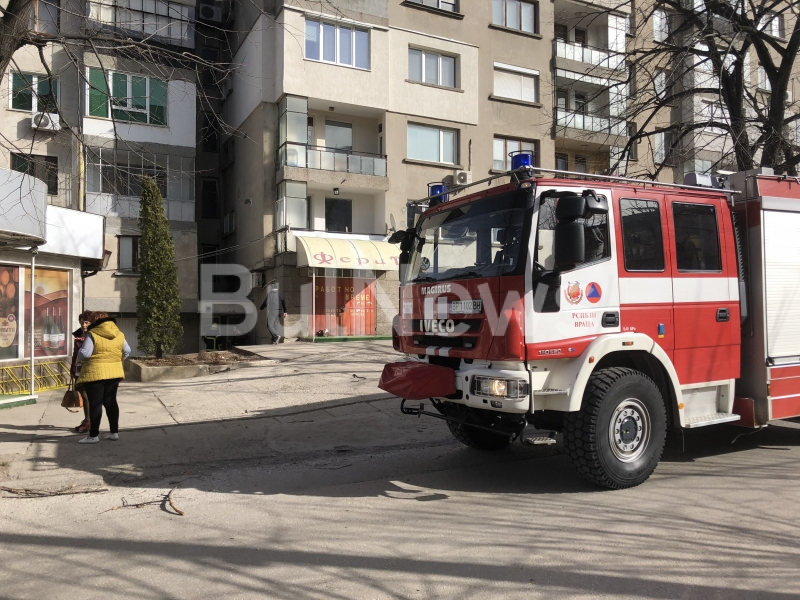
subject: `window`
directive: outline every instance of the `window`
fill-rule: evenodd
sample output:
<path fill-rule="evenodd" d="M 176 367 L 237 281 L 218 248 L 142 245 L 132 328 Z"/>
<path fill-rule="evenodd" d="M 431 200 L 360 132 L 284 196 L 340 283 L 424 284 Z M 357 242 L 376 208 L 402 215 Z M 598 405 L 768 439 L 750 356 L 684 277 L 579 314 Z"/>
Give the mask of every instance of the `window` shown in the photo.
<path fill-rule="evenodd" d="M 453 164 L 457 163 L 457 131 L 415 124 L 408 124 L 408 158 L 426 161 Z"/>
<path fill-rule="evenodd" d="M 167 83 L 159 79 L 136 75 L 107 71 L 105 75 L 101 69 L 88 68 L 87 108 L 88 116 L 103 118 L 112 118 L 116 120 L 155 125 L 167 125 Z"/>
<path fill-rule="evenodd" d="M 564 43 L 568 42 L 568 26 L 560 24 L 554 24 L 555 32 L 555 38 L 559 41 Z"/>
<path fill-rule="evenodd" d="M 765 69 L 759 65 L 757 69 L 757 85 L 759 89 L 771 92 L 771 84 L 770 80 L 767 76 Z"/>
<path fill-rule="evenodd" d="M 38 32 L 52 35 L 56 35 L 59 30 L 59 16 L 60 0 L 34 0 L 33 7 L 30 17 L 30 29 Z"/>
<path fill-rule="evenodd" d="M 673 203 L 673 215 L 675 231 L 676 255 L 677 266 L 679 271 L 721 271 L 721 262 L 716 210 L 713 205 L 708 205 Z"/>
<path fill-rule="evenodd" d="M 139 236 L 118 236 L 118 271 L 130 273 L 138 273 L 139 240 Z"/>
<path fill-rule="evenodd" d="M 352 200 L 334 198 L 325 198 L 325 217 L 326 231 L 331 232 L 352 232 Z"/>
<path fill-rule="evenodd" d="M 568 103 L 568 92 L 563 89 L 557 89 L 556 93 L 557 107 L 559 109 L 566 110 Z"/>
<path fill-rule="evenodd" d="M 654 41 L 672 43 L 671 36 L 675 33 L 678 28 L 678 15 L 657 8 L 653 13 L 653 37 Z"/>
<path fill-rule="evenodd" d="M 457 12 L 457 6 L 456 1 L 450 2 L 443 0 L 407 0 L 407 1 L 428 6 L 442 10 L 450 12 Z"/>
<path fill-rule="evenodd" d="M 586 156 L 576 155 L 575 158 L 575 171 L 581 173 L 589 173 L 588 160 Z"/>
<path fill-rule="evenodd" d="M 307 186 L 305 182 L 301 182 L 285 180 L 279 183 L 276 207 L 277 228 L 290 227 L 297 229 L 311 229 L 310 222 L 310 198 L 307 194 Z"/>
<path fill-rule="evenodd" d="M 528 33 L 539 33 L 538 12 L 538 3 L 532 2 L 526 2 L 518 0 L 492 0 L 492 24 L 519 30 Z"/>
<path fill-rule="evenodd" d="M 218 193 L 219 183 L 217 179 L 203 179 L 201 182 L 201 212 L 202 218 L 213 219 L 218 218 Z"/>
<path fill-rule="evenodd" d="M 453 88 L 456 86 L 456 58 L 452 56 L 442 55 L 419 49 L 409 48 L 408 53 L 408 78 L 412 81 L 421 82 Z"/>
<path fill-rule="evenodd" d="M 638 139 L 630 145 L 628 153 L 628 160 L 638 160 L 638 146 L 642 140 Z M 631 138 L 635 137 L 637 134 L 637 127 L 635 123 L 628 123 L 627 127 L 628 131 L 628 137 Z"/>
<path fill-rule="evenodd" d="M 620 199 L 620 206 L 625 270 L 630 271 L 663 271 L 665 267 L 662 230 L 659 205 L 658 201 L 633 199 Z"/>
<path fill-rule="evenodd" d="M 587 45 L 587 34 L 586 30 L 582 29 L 574 28 L 574 34 L 575 38 L 574 43 L 577 45 L 584 47 Z"/>
<path fill-rule="evenodd" d="M 306 38 L 305 53 L 306 59 L 326 62 L 366 69 L 370 69 L 370 51 L 369 30 L 343 25 L 338 25 L 326 22 L 306 19 Z"/>
<path fill-rule="evenodd" d="M 183 47 L 194 48 L 194 28 L 195 8 L 186 5 L 160 0 L 102 0 L 86 2 L 89 20 L 101 25 L 134 33 L 139 37 L 155 38 L 155 40 Z"/>
<path fill-rule="evenodd" d="M 587 115 L 587 111 L 588 101 L 586 95 L 583 93 L 578 93 L 576 92 L 574 96 L 574 109 L 575 113 L 583 115 Z"/>
<path fill-rule="evenodd" d="M 47 183 L 47 191 L 48 195 L 58 195 L 58 161 L 57 157 L 53 157 L 40 155 L 27 155 L 11 153 L 11 169 L 23 173 L 30 175 Z"/>
<path fill-rule="evenodd" d="M 673 136 L 672 132 L 660 132 L 655 134 L 655 138 L 654 159 L 657 164 L 667 164 L 671 161 L 671 157 L 673 150 Z"/>
<path fill-rule="evenodd" d="M 499 68 L 495 65 L 494 74 L 494 94 L 499 97 L 507 98 L 535 103 L 539 101 L 539 79 L 538 74 L 528 70 L 511 70 Z"/>
<path fill-rule="evenodd" d="M 701 117 L 707 121 L 727 122 L 728 118 L 728 114 L 726 109 L 722 102 L 718 101 L 711 101 L 703 100 L 701 103 Z"/>
<path fill-rule="evenodd" d="M 782 14 L 769 13 L 763 17 L 760 24 L 759 29 L 772 36 L 779 38 L 784 38 L 784 20 Z"/>
<path fill-rule="evenodd" d="M 90 193 L 118 194 L 124 196 L 139 197 L 141 192 L 141 178 L 145 176 L 153 178 L 157 184 L 165 200 L 187 202 L 194 202 L 195 195 L 194 162 L 192 158 L 149 153 L 97 148 L 86 148 L 86 191 Z"/>
<path fill-rule="evenodd" d="M 536 142 L 495 137 L 493 141 L 493 169 L 500 171 L 507 171 L 511 169 L 511 159 L 508 153 L 519 151 L 527 151 L 533 154 L 533 164 L 537 165 L 538 153 L 536 147 Z"/>
<path fill-rule="evenodd" d="M 11 73 L 11 88 L 10 109 L 36 112 L 46 112 L 53 113 L 57 112 L 58 79 L 48 79 L 46 76 L 20 73 Z"/>
<path fill-rule="evenodd" d="M 223 221 L 223 235 L 228 235 L 234 233 L 236 230 L 236 226 L 235 211 L 231 211 L 224 214 Z"/>
<path fill-rule="evenodd" d="M 556 170 L 565 171 L 569 170 L 568 159 L 568 155 L 561 153 L 555 153 L 555 165 Z"/>
<path fill-rule="evenodd" d="M 203 111 L 201 123 L 202 148 L 204 152 L 215 153 L 219 152 L 219 133 L 216 122 L 216 116 Z"/>
<path fill-rule="evenodd" d="M 541 199 L 538 221 L 537 245 L 536 254 L 534 260 L 548 268 L 552 268 L 555 245 L 553 233 L 556 225 L 555 210 L 558 199 L 544 192 Z M 608 228 L 608 219 L 606 214 L 601 215 L 595 215 L 576 221 L 584 226 L 585 252 L 585 260 L 581 267 L 591 263 L 611 257 Z"/>
<path fill-rule="evenodd" d="M 343 150 L 352 151 L 353 147 L 353 124 L 326 120 L 325 123 L 325 146 L 328 148 Z"/>

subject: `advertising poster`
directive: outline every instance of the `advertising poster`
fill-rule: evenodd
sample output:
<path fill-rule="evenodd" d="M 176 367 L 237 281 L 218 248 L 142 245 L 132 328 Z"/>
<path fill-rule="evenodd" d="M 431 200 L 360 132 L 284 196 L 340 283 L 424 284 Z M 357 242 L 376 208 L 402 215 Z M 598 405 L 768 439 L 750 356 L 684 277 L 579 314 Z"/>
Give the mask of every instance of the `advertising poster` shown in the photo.
<path fill-rule="evenodd" d="M 7 359 L 15 359 L 19 357 L 19 325 L 18 320 L 21 313 L 19 303 L 20 296 L 19 291 L 19 267 L 0 265 L 0 360 Z"/>
<path fill-rule="evenodd" d="M 34 326 L 34 341 L 35 357 L 64 356 L 68 353 L 68 346 L 71 342 L 68 296 L 68 271 L 36 268 L 33 290 L 35 311 Z M 30 270 L 26 268 L 25 273 L 26 284 L 25 303 L 26 308 L 30 306 Z M 25 351 L 26 356 L 30 356 L 29 345 L 26 342 Z"/>

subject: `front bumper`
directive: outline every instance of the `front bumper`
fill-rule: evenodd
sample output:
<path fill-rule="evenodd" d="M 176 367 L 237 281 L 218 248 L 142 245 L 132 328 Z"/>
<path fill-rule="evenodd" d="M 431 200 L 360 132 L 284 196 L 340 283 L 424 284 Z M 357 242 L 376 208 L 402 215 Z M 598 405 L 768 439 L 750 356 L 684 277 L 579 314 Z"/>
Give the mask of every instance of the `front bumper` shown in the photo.
<path fill-rule="evenodd" d="M 456 394 L 446 397 L 439 397 L 435 399 L 464 405 L 473 408 L 515 414 L 524 414 L 530 411 L 531 403 L 531 397 L 530 393 L 531 385 L 530 373 L 526 370 L 500 369 L 477 367 L 476 368 L 462 369 L 455 371 Z M 481 376 L 509 380 L 521 380 L 527 383 L 528 395 L 517 398 L 482 395 L 472 391 L 473 378 Z"/>

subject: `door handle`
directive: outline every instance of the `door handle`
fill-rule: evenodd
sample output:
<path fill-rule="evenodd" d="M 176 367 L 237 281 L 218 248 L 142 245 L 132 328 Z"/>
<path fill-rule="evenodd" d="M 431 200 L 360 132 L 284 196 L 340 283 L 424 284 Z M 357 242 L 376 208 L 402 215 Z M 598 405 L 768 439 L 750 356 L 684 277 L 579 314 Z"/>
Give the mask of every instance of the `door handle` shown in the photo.
<path fill-rule="evenodd" d="M 716 317 L 716 322 L 729 322 L 730 318 L 730 314 L 728 308 L 721 308 L 717 310 Z"/>
<path fill-rule="evenodd" d="M 603 327 L 618 327 L 620 323 L 619 318 L 619 312 L 605 312 L 602 317 L 601 323 Z"/>

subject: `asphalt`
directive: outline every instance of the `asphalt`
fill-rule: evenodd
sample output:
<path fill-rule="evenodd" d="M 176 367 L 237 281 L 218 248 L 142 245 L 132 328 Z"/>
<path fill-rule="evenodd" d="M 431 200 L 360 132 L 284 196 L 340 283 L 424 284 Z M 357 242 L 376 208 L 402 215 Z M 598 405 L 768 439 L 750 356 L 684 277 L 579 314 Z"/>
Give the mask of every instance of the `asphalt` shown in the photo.
<path fill-rule="evenodd" d="M 558 447 L 514 447 L 484 454 L 460 446 L 440 421 L 401 416 L 398 401 L 376 388 L 383 362 L 396 359 L 387 342 L 334 344 L 288 344 L 254 349 L 269 359 L 225 373 L 188 380 L 148 384 L 125 383 L 120 389 L 121 441 L 84 446 L 67 430 L 81 419 L 59 406 L 60 394 L 43 395 L 38 404 L 0 411 L 0 486 L 44 490 L 102 488 L 102 493 L 30 499 L 0 497 L 0 597 L 5 598 L 489 598 L 796 598 L 800 596 L 799 495 L 800 424 L 780 422 L 754 434 L 731 426 L 694 430 L 671 440 L 656 473 L 642 487 L 616 492 L 600 491 L 577 477 Z M 163 498 L 168 491 L 182 517 Z"/>

